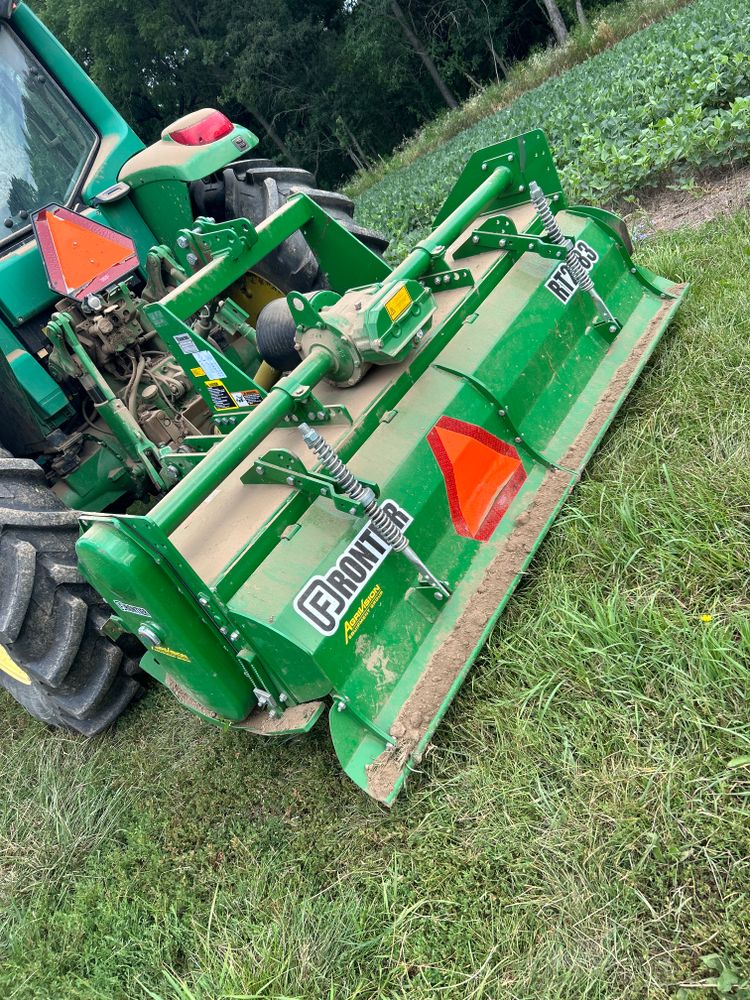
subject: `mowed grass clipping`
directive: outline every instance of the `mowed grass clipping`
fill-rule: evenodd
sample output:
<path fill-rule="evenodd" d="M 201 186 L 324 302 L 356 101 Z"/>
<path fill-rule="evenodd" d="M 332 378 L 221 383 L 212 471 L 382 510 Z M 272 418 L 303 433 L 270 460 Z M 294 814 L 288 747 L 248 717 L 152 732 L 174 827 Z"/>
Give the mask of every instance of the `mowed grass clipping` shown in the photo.
<path fill-rule="evenodd" d="M 307 737 L 275 743 L 203 726 L 156 686 L 110 735 L 88 742 L 40 727 L 6 697 L 0 698 L 0 995 L 6 1000 L 219 1000 L 231 998 L 414 1000 L 442 997 L 524 1000 L 718 999 L 710 980 L 746 984 L 750 971 L 750 683 L 747 562 L 750 549 L 750 220 L 742 215 L 660 238 L 641 249 L 640 260 L 676 280 L 693 282 L 692 294 L 558 521 L 443 724 L 422 767 L 390 814 L 368 799 L 340 773 L 324 725 Z"/>
<path fill-rule="evenodd" d="M 358 197 L 358 220 L 393 237 L 388 259 L 397 260 L 425 233 L 472 152 L 540 126 L 546 131 L 568 200 L 602 204 L 651 182 L 692 177 L 699 171 L 746 160 L 750 151 L 750 0 L 698 0 L 686 7 L 564 73 L 523 94 L 508 107 L 492 114 L 402 169 L 393 170 Z"/>

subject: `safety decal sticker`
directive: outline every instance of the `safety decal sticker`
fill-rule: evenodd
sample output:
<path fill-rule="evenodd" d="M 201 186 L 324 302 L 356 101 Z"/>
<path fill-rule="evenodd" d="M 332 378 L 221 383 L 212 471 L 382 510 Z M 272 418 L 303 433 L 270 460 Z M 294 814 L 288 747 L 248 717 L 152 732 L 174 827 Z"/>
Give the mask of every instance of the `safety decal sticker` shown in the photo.
<path fill-rule="evenodd" d="M 183 352 L 184 353 L 193 355 L 197 353 L 199 349 L 191 337 L 187 334 L 178 334 L 173 338 Z"/>
<path fill-rule="evenodd" d="M 385 302 L 385 308 L 391 320 L 396 321 L 409 307 L 412 303 L 412 298 L 406 286 L 404 284 L 394 295 Z"/>
<path fill-rule="evenodd" d="M 211 403 L 216 411 L 220 411 L 233 409 L 237 409 L 238 405 L 221 380 L 211 380 L 204 383 L 209 393 Z"/>
<path fill-rule="evenodd" d="M 226 378 L 226 374 L 214 357 L 210 351 L 204 350 L 195 351 L 194 358 L 195 362 L 202 367 L 206 375 L 210 379 L 222 379 Z"/>
<path fill-rule="evenodd" d="M 255 389 L 251 389 L 249 390 L 244 390 L 236 391 L 232 394 L 239 407 L 253 407 L 259 404 L 262 400 L 261 393 Z"/>
<path fill-rule="evenodd" d="M 570 273 L 568 265 L 564 263 L 557 267 L 544 286 L 560 301 L 564 304 L 568 303 L 579 287 Z M 579 240 L 575 245 L 581 265 L 586 271 L 590 271 L 594 264 L 599 260 L 599 256 L 595 250 L 583 240 Z"/>
<path fill-rule="evenodd" d="M 183 662 L 191 662 L 189 657 L 184 653 L 174 650 L 169 647 L 158 645 L 160 646 L 153 646 L 151 651 L 174 658 Z"/>
<path fill-rule="evenodd" d="M 195 377 L 199 378 L 200 377 L 205 377 L 206 375 L 205 371 L 199 367 L 191 368 L 191 374 Z"/>
<path fill-rule="evenodd" d="M 333 635 L 364 585 L 369 581 L 391 550 L 368 524 L 357 536 L 337 560 L 335 566 L 324 575 L 316 575 L 303 587 L 294 600 L 294 607 L 298 614 L 324 636 Z M 384 500 L 381 505 L 396 524 L 403 530 L 413 521 L 411 515 L 391 500 Z M 382 596 L 382 590 L 377 586 L 362 603 L 370 602 L 367 615 Z M 355 622 L 357 629 L 366 616 L 363 611 L 359 623 Z M 380 595 L 374 598 L 375 590 L 380 590 Z"/>
<path fill-rule="evenodd" d="M 147 618 L 151 617 L 150 612 L 142 606 L 137 606 L 116 600 L 112 602 L 121 610 L 127 613 Z"/>

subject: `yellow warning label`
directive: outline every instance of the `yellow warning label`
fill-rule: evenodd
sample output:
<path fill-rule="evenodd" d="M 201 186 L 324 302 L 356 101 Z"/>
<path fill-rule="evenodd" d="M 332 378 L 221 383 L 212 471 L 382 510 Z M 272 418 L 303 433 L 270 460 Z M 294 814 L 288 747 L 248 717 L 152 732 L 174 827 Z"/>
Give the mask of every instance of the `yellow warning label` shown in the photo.
<path fill-rule="evenodd" d="M 165 646 L 153 646 L 152 648 L 153 652 L 159 653 L 166 655 L 184 662 L 191 662 L 189 657 L 185 654 Z"/>
<path fill-rule="evenodd" d="M 205 377 L 205 371 L 200 367 L 195 367 L 190 369 L 193 376 L 198 377 Z"/>
<path fill-rule="evenodd" d="M 412 303 L 412 297 L 404 284 L 385 304 L 385 308 L 392 321 L 396 321 L 409 307 Z"/>
<path fill-rule="evenodd" d="M 350 619 L 345 620 L 344 634 L 345 636 L 345 644 L 348 644 L 352 636 L 354 636 L 368 616 L 371 611 L 377 604 L 383 596 L 383 591 L 380 585 L 377 583 L 370 593 L 362 599 L 359 606 Z"/>
<path fill-rule="evenodd" d="M 26 685 L 31 685 L 31 679 L 27 673 L 16 664 L 4 646 L 0 645 L 0 670 L 1 670 L 15 680 Z"/>
<path fill-rule="evenodd" d="M 221 380 L 209 380 L 204 383 L 209 395 L 211 405 L 216 412 L 233 409 L 238 409 L 238 404 Z"/>

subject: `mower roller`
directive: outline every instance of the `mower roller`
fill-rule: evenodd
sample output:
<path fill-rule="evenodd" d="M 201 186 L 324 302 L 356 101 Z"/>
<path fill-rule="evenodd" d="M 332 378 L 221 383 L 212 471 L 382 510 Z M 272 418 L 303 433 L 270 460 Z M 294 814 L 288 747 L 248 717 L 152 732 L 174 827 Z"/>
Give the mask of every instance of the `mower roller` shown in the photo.
<path fill-rule="evenodd" d="M 682 300 L 685 290 L 633 263 L 626 227 L 603 210 L 567 206 L 544 133 L 535 130 L 473 154 L 425 239 L 393 270 L 305 194 L 293 196 L 265 222 L 196 220 L 176 241 L 193 265 L 189 276 L 158 299 L 140 304 L 143 316 L 189 377 L 221 433 L 196 434 L 157 455 L 173 486 L 146 514 L 81 514 L 84 531 L 77 547 L 82 573 L 114 610 L 107 634 L 133 633 L 148 647 L 140 665 L 202 719 L 269 738 L 307 732 L 326 710 L 335 752 L 349 777 L 375 799 L 390 805 L 422 754 L 514 588 Z M 225 318 L 233 309 L 227 290 L 295 234 L 302 234 L 324 273 L 327 287 L 291 294 L 265 308 L 253 329 L 242 329 L 264 362 L 259 371 L 228 360 L 195 326 L 205 304 L 219 300 Z M 277 380 L 267 375 L 273 367 L 288 370 Z M 70 332 L 53 316 L 59 337 Z"/>

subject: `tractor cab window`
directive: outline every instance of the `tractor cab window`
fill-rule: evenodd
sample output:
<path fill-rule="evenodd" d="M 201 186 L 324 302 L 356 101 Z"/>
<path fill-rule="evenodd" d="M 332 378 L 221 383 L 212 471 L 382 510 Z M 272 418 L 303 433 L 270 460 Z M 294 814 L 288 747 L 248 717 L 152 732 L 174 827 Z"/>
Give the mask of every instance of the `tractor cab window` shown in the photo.
<path fill-rule="evenodd" d="M 47 73 L 19 41 L 7 25 L 0 25 L 0 243 L 29 226 L 31 213 L 51 202 L 66 204 L 73 196 L 78 182 L 97 141 L 96 134 Z"/>

